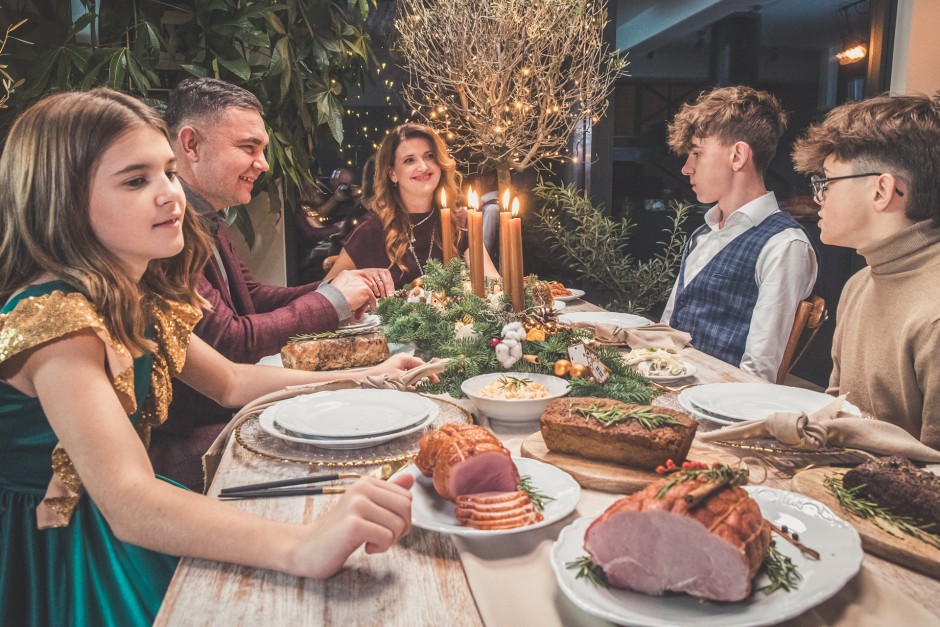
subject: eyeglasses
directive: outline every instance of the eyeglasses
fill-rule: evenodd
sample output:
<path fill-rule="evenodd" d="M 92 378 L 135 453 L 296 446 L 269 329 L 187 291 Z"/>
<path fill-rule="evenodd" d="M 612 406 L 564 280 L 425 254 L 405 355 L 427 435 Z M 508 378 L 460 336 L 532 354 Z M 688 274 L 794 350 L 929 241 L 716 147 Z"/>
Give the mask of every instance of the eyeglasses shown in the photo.
<path fill-rule="evenodd" d="M 825 199 L 829 184 L 833 182 L 845 179 L 849 179 L 874 176 L 880 176 L 884 173 L 862 173 L 825 178 L 817 176 L 811 177 L 810 182 L 812 187 L 814 200 L 817 204 L 821 204 Z M 895 192 L 899 197 L 903 197 L 904 193 L 899 189 L 895 188 Z"/>

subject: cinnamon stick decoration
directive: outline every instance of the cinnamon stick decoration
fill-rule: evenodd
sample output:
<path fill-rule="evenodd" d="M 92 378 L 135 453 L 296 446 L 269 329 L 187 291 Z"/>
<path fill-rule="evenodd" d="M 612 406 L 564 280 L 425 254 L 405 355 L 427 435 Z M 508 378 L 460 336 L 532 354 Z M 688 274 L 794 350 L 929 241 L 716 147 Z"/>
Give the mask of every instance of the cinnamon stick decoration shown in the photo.
<path fill-rule="evenodd" d="M 704 484 L 686 494 L 684 498 L 689 510 L 697 506 L 703 501 L 712 495 L 723 489 L 729 485 L 731 478 L 727 478 L 719 481 L 711 481 Z"/>
<path fill-rule="evenodd" d="M 815 550 L 804 545 L 800 542 L 796 540 L 789 534 L 773 523 L 767 521 L 773 531 L 799 549 L 803 554 L 812 559 L 818 561 L 820 558 L 820 554 Z"/>

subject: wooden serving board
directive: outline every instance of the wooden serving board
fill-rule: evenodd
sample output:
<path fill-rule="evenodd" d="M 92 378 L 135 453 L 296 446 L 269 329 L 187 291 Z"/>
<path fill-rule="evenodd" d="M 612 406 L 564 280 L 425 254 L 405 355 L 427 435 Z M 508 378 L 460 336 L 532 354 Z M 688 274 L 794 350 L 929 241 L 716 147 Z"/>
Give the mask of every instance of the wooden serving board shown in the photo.
<path fill-rule="evenodd" d="M 829 506 L 836 514 L 850 523 L 860 534 L 864 550 L 887 560 L 940 580 L 940 550 L 927 543 L 910 536 L 897 537 L 880 528 L 870 521 L 856 516 L 846 511 L 839 503 L 837 499 L 824 484 L 825 477 L 832 474 L 844 474 L 845 470 L 832 468 L 817 468 L 798 473 L 792 478 L 790 486 L 792 490 L 813 498 Z"/>
<path fill-rule="evenodd" d="M 555 466 L 567 472 L 583 487 L 611 493 L 630 494 L 638 491 L 662 477 L 653 471 L 625 466 L 609 462 L 589 459 L 574 455 L 549 451 L 540 432 L 536 432 L 525 439 L 521 446 L 521 456 L 532 458 Z M 741 460 L 736 456 L 693 442 L 688 459 L 707 463 L 718 462 L 725 464 L 736 465 Z"/>

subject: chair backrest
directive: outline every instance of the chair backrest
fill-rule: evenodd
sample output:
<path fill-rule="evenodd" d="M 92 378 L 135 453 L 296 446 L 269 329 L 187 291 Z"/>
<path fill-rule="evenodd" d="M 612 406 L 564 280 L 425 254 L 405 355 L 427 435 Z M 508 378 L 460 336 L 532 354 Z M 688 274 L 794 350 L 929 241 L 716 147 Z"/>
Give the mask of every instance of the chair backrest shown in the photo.
<path fill-rule="evenodd" d="M 800 303 L 796 312 L 793 325 L 777 375 L 777 384 L 782 383 L 792 368 L 802 356 L 817 332 L 828 317 L 828 312 L 825 306 L 825 300 L 818 295 L 812 295 Z"/>

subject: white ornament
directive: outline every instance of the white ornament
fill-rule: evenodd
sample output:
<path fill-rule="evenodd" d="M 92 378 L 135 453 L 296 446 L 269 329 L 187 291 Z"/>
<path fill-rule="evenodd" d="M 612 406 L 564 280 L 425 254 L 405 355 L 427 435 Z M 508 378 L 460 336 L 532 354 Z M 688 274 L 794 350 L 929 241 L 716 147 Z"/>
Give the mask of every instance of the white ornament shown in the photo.
<path fill-rule="evenodd" d="M 422 287 L 416 285 L 408 294 L 406 300 L 410 303 L 426 302 L 428 294 Z"/>
<path fill-rule="evenodd" d="M 457 321 L 455 324 L 455 339 L 470 339 L 478 337 L 478 334 L 475 330 L 472 324 L 467 324 L 462 321 Z"/>

